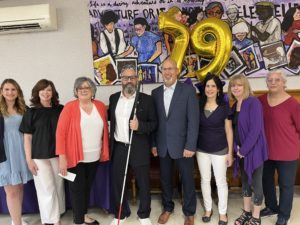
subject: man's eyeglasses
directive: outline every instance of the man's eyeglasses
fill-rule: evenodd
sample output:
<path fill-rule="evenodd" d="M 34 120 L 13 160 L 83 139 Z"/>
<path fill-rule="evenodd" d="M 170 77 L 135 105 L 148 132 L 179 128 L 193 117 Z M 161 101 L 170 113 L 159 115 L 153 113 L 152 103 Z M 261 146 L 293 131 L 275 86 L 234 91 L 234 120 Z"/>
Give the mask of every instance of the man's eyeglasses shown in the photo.
<path fill-rule="evenodd" d="M 125 81 L 134 80 L 138 77 L 136 76 L 121 76 L 121 79 Z"/>

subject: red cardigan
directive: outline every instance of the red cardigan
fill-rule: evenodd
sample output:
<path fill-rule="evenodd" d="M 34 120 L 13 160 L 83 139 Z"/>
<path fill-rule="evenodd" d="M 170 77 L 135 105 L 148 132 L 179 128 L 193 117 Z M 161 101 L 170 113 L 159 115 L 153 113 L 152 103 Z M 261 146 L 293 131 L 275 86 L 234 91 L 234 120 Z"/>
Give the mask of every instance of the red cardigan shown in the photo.
<path fill-rule="evenodd" d="M 67 160 L 67 167 L 70 168 L 75 167 L 79 161 L 83 160 L 83 152 L 81 132 L 80 124 L 81 118 L 79 100 L 75 100 L 68 103 L 64 106 L 63 110 L 60 115 L 58 122 L 56 133 L 56 155 L 65 155 Z M 102 145 L 102 149 L 100 157 L 101 162 L 109 160 L 109 137 L 108 130 L 107 113 L 105 105 L 101 101 L 93 100 L 93 103 L 96 107 L 103 121 L 103 128 Z"/>

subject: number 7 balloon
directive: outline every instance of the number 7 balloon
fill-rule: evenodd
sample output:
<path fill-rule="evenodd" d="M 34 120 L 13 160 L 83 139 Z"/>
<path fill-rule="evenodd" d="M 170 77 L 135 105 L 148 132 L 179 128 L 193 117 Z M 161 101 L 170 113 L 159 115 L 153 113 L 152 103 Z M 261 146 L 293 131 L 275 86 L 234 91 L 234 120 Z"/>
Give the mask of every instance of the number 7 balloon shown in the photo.
<path fill-rule="evenodd" d="M 159 15 L 158 25 L 160 30 L 170 35 L 174 38 L 174 44 L 173 49 L 171 53 L 171 58 L 176 61 L 177 65 L 177 67 L 181 72 L 183 60 L 185 56 L 186 50 L 188 46 L 190 36 L 188 28 L 184 25 L 177 21 L 166 13 L 162 11 Z"/>

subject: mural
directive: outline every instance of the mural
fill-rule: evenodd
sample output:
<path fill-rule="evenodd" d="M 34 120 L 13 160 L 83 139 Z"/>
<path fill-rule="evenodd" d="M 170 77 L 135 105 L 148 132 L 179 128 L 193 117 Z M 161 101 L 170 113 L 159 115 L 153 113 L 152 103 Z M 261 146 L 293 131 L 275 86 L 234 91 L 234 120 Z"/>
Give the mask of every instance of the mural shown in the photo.
<path fill-rule="evenodd" d="M 174 51 L 174 40 L 171 36 L 159 29 L 159 14 L 166 11 L 175 20 L 182 24 L 192 31 L 200 21 L 214 17 L 222 20 L 228 24 L 232 33 L 232 49 L 228 63 L 220 75 L 224 80 L 237 73 L 243 73 L 249 77 L 264 77 L 267 71 L 277 68 L 282 68 L 290 75 L 300 75 L 300 6 L 297 0 L 282 1 L 278 0 L 269 1 L 245 0 L 220 1 L 190 0 L 89 0 L 90 23 L 94 65 L 94 80 L 99 85 L 111 85 L 120 84 L 119 77 L 119 67 L 124 63 L 132 63 L 136 66 L 140 80 L 146 84 L 150 83 L 163 82 L 160 73 L 160 63 Z M 190 43 L 186 50 L 179 79 L 184 80 L 189 79 L 198 80 L 195 72 L 213 60 L 197 54 Z"/>

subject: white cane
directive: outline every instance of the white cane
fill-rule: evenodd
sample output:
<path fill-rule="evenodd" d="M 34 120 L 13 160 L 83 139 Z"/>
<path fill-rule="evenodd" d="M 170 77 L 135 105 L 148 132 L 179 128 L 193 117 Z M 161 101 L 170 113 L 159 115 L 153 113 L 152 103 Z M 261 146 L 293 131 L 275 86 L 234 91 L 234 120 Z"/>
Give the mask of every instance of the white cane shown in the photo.
<path fill-rule="evenodd" d="M 127 157 L 125 169 L 124 173 L 124 177 L 123 181 L 121 197 L 120 202 L 118 217 L 118 225 L 120 225 L 120 219 L 122 208 L 123 199 L 124 195 L 126 179 L 127 175 L 129 159 L 131 150 L 132 139 L 133 135 L 133 129 L 131 129 L 129 143 Z M 137 107 L 139 94 L 140 88 L 140 83 L 139 81 L 138 86 L 136 91 L 136 95 L 134 105 L 134 109 L 133 118 L 135 118 L 136 114 Z"/>

